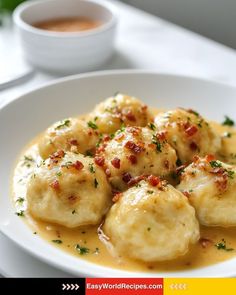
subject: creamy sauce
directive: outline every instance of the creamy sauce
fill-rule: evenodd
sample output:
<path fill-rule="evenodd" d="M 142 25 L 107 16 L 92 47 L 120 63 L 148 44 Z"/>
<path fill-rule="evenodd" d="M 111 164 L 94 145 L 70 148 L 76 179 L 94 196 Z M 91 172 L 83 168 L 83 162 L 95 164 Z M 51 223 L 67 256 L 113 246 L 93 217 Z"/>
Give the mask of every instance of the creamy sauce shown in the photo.
<path fill-rule="evenodd" d="M 48 20 L 40 22 L 34 23 L 33 26 L 40 29 L 59 32 L 75 32 L 89 30 L 93 29 L 101 25 L 103 23 L 88 18 L 82 17 L 74 17 L 72 18 L 61 18 Z"/>
<path fill-rule="evenodd" d="M 236 228 L 201 227 L 201 237 L 213 241 L 205 249 L 200 242 L 192 246 L 192 247 L 186 255 L 172 261 L 153 263 L 146 263 L 123 258 L 112 257 L 104 245 L 99 239 L 97 232 L 97 226 L 89 226 L 81 228 L 70 229 L 57 225 L 35 219 L 27 213 L 27 206 L 25 198 L 26 192 L 26 185 L 33 172 L 34 168 L 41 160 L 38 154 L 37 146 L 38 136 L 25 150 L 20 158 L 14 173 L 13 184 L 13 199 L 17 212 L 24 211 L 24 217 L 27 223 L 32 228 L 32 234 L 39 235 L 50 243 L 67 252 L 75 256 L 89 261 L 98 264 L 114 268 L 135 271 L 144 271 L 148 272 L 184 270 L 206 266 L 220 262 L 231 258 L 236 255 L 236 234 Z M 236 164 L 236 131 L 233 127 L 223 126 L 214 122 L 210 123 L 217 133 L 222 137 L 223 147 L 219 154 L 219 158 L 232 164 Z M 224 239 L 227 243 L 227 248 L 233 248 L 235 250 L 231 251 L 218 250 L 215 244 L 220 243 Z M 78 243 L 80 247 L 88 249 L 83 252 L 89 252 L 82 254 L 75 248 Z"/>

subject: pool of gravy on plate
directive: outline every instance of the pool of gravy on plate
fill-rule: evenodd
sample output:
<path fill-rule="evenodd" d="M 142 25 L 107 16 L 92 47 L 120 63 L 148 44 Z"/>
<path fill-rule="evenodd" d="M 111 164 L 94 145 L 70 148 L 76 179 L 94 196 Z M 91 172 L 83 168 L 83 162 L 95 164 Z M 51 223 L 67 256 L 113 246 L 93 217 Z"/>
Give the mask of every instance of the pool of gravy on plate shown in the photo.
<path fill-rule="evenodd" d="M 199 242 L 192 246 L 187 254 L 174 260 L 154 263 L 146 263 L 125 258 L 113 257 L 108 251 L 105 246 L 99 239 L 97 232 L 98 226 L 88 226 L 71 229 L 55 224 L 41 221 L 34 218 L 27 213 L 27 204 L 25 199 L 26 191 L 26 184 L 33 171 L 34 165 L 42 159 L 38 156 L 37 145 L 37 141 L 40 135 L 32 142 L 28 146 L 20 157 L 14 172 L 13 185 L 13 200 L 16 208 L 16 212 L 24 212 L 22 217 L 30 227 L 32 231 L 32 235 L 38 235 L 53 245 L 75 256 L 97 264 L 114 268 L 133 271 L 155 272 L 160 271 L 170 271 L 185 270 L 207 266 L 230 259 L 236 255 L 236 227 L 226 228 L 201 226 L 201 238 Z M 223 147 L 222 152 L 219 156 L 219 158 L 232 164 L 236 164 L 236 135 L 236 131 L 233 127 L 223 126 L 215 122 L 211 122 L 212 128 L 222 137 Z M 227 243 L 227 247 L 235 250 L 229 251 L 225 251 L 216 247 L 216 244 L 221 242 L 223 238 Z M 231 137 L 225 136 L 230 131 Z M 28 159 L 23 156 L 27 155 Z M 34 161 L 30 161 L 31 157 Z"/>

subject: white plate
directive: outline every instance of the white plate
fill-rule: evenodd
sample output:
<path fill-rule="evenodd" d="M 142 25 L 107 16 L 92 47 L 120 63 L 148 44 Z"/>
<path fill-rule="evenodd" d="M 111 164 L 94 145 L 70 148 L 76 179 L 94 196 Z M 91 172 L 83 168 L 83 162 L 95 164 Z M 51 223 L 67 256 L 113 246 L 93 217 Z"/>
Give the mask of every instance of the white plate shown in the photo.
<path fill-rule="evenodd" d="M 147 104 L 158 107 L 173 108 L 177 106 L 190 107 L 199 111 L 208 118 L 221 121 L 225 114 L 236 119 L 236 89 L 226 85 L 208 81 L 184 77 L 167 75 L 160 75 L 154 72 L 136 71 L 114 71 L 88 74 L 61 79 L 22 96 L 4 107 L 0 111 L 0 230 L 22 248 L 46 262 L 72 274 L 82 276 L 108 277 L 112 276 L 123 277 L 131 276 L 138 277 L 148 277 L 152 276 L 163 277 L 193 277 L 232 276 L 236 274 L 236 258 L 212 266 L 191 270 L 172 272 L 160 272 L 155 274 L 123 271 L 100 266 L 74 257 L 50 245 L 39 237 L 34 235 L 24 222 L 14 214 L 15 211 L 10 201 L 10 187 L 13 168 L 18 155 L 27 142 L 53 122 L 62 118 L 88 112 L 101 100 L 118 91 L 139 97 Z"/>

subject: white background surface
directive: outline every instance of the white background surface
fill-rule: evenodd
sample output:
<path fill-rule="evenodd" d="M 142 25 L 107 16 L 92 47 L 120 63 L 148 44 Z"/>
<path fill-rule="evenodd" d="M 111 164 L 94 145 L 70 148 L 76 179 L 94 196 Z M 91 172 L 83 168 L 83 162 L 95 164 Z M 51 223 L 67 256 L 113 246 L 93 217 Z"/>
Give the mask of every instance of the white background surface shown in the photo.
<path fill-rule="evenodd" d="M 120 3 L 113 1 L 116 4 L 118 16 L 120 20 L 116 43 L 116 50 L 112 59 L 102 70 L 109 69 L 123 68 L 144 69 L 154 69 L 161 72 L 187 75 L 205 78 L 228 83 L 236 86 L 236 52 L 233 50 L 176 26 L 165 21 Z M 6 276 L 36 277 L 67 276 L 67 275 L 40 262 L 24 253 L 4 237 L 0 234 L 0 272 Z M 20 50 L 16 39 L 12 31 L 0 29 L 0 79 L 4 79 L 3 73 L 8 71 L 8 75 L 17 72 L 21 72 L 25 67 L 23 62 L 20 58 Z M 28 82 L 16 87 L 6 90 L 0 92 L 0 107 L 12 99 L 56 77 L 48 74 L 36 72 Z"/>

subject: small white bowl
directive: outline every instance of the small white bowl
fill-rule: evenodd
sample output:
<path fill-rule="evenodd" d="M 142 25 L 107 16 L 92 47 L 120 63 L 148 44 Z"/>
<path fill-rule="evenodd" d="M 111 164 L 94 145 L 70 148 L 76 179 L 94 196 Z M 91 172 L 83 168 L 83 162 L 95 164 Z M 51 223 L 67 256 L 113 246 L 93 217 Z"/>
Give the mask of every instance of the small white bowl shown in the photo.
<path fill-rule="evenodd" d="M 45 0 L 43 1 L 32 1 L 26 2 L 18 6 L 14 12 L 13 18 L 19 34 L 24 56 L 27 61 L 36 67 L 40 68 L 47 71 L 66 74 L 70 74 L 97 69 L 109 59 L 112 55 L 115 32 L 117 21 L 116 17 L 114 13 L 114 8 L 108 3 L 103 1 L 89 0 Z M 88 18 L 99 21 L 103 24 L 93 29 L 79 32 L 55 32 L 36 28 L 32 24 L 39 22 L 57 18 L 80 17 Z"/>

